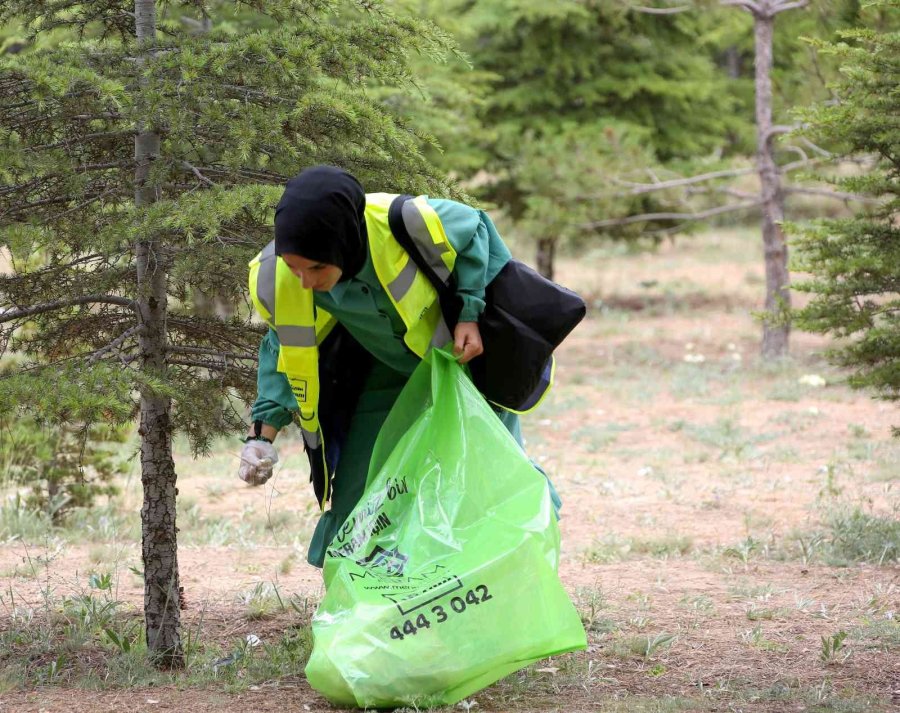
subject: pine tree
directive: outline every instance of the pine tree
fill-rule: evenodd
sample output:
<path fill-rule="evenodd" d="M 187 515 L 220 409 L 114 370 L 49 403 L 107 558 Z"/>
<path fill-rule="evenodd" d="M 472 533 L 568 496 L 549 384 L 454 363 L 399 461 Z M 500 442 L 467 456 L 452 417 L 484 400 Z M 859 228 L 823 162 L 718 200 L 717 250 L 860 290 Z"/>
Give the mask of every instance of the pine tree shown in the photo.
<path fill-rule="evenodd" d="M 458 2 L 470 32 L 464 43 L 477 67 L 495 76 L 481 115 L 494 136 L 487 147 L 496 181 L 488 197 L 506 207 L 515 221 L 538 242 L 538 266 L 546 275 L 552 272 L 552 253 L 559 241 L 584 239 L 601 231 L 584 225 L 597 219 L 662 210 L 670 203 L 664 194 L 634 198 L 615 194 L 614 176 L 643 181 L 660 162 L 680 161 L 724 151 L 735 135 L 748 136 L 751 116 L 741 116 L 727 75 L 716 66 L 715 49 L 706 38 L 716 25 L 702 11 L 663 16 L 641 13 L 625 4 L 603 0 L 562 0 L 550 3 L 539 0 L 501 0 L 489 3 Z M 630 239 L 638 235 L 640 226 L 607 232 Z"/>
<path fill-rule="evenodd" d="M 817 140 L 836 146 L 842 155 L 864 157 L 869 164 L 862 174 L 838 179 L 835 183 L 849 192 L 866 194 L 877 200 L 872 209 L 849 218 L 822 220 L 801 227 L 793 226 L 796 256 L 794 268 L 812 274 L 794 288 L 814 295 L 807 306 L 795 313 L 797 325 L 806 330 L 832 335 L 840 340 L 830 354 L 836 363 L 852 369 L 851 386 L 873 388 L 878 398 L 900 400 L 900 31 L 895 14 L 900 7 L 898 0 L 881 0 L 873 6 L 882 13 L 872 28 L 841 32 L 842 42 L 822 46 L 822 51 L 832 52 L 842 62 L 842 80 L 835 89 L 840 102 L 820 105 L 803 113 L 808 133 Z M 900 437 L 900 427 L 893 432 Z"/>
<path fill-rule="evenodd" d="M 0 409 L 5 413 L 36 413 L 56 423 L 139 422 L 143 495 L 142 519 L 147 647 L 158 665 L 181 666 L 176 511 L 177 480 L 172 455 L 172 435 L 185 432 L 196 451 L 208 450 L 212 438 L 244 427 L 234 397 L 252 398 L 259 328 L 251 324 L 247 308 L 231 318 L 194 315 L 191 294 L 195 289 L 245 300 L 247 261 L 271 239 L 272 211 L 286 179 L 308 165 L 326 163 L 344 166 L 372 190 L 445 193 L 452 190 L 423 157 L 423 140 L 411 123 L 386 110 L 369 87 L 411 87 L 410 55 L 439 56 L 452 48 L 447 37 L 419 19 L 394 14 L 372 0 L 166 0 L 7 0 L 0 7 L 0 23 L 17 22 L 28 31 L 36 50 L 0 58 L 0 245 L 12 257 L 13 273 L 0 275 L 0 353 L 15 351 L 19 360 L 0 382 Z M 76 41 L 41 47 L 41 36 L 61 30 Z"/>

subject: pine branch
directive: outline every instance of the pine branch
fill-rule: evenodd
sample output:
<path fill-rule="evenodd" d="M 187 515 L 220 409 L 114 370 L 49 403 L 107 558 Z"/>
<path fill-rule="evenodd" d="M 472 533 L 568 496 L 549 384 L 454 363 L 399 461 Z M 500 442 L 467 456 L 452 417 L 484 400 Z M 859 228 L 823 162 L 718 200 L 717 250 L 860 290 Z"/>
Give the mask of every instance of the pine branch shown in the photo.
<path fill-rule="evenodd" d="M 882 202 L 878 199 L 858 194 L 835 191 L 832 191 L 828 189 L 824 189 L 801 187 L 785 187 L 785 193 L 816 195 L 843 201 L 851 201 L 877 205 Z"/>
<path fill-rule="evenodd" d="M 195 166 L 186 160 L 181 163 L 182 167 L 194 174 L 202 183 L 211 187 L 217 186 L 217 184 L 207 177 Z"/>
<path fill-rule="evenodd" d="M 808 4 L 808 0 L 799 0 L 791 2 L 776 2 L 772 10 L 772 15 L 793 9 L 798 9 L 806 7 Z"/>
<path fill-rule="evenodd" d="M 75 143 L 83 142 L 87 140 L 94 139 L 128 137 L 132 137 L 136 135 L 137 131 L 133 129 L 104 132 L 97 132 L 73 137 L 51 144 L 47 144 L 29 147 L 28 150 L 34 152 L 67 147 Z"/>
<path fill-rule="evenodd" d="M 227 361 L 215 362 L 205 362 L 186 359 L 167 359 L 167 364 L 175 366 L 180 366 L 200 368 L 221 372 L 233 371 L 241 373 L 241 370 L 233 366 L 229 365 Z"/>
<path fill-rule="evenodd" d="M 628 216 L 620 218 L 597 221 L 581 224 L 583 229 L 595 229 L 626 225 L 641 222 L 647 222 L 661 220 L 674 220 L 686 222 L 702 220 L 722 214 L 752 209 L 762 205 L 763 201 L 753 201 L 745 203 L 720 206 L 703 211 L 691 213 L 680 213 L 670 212 L 656 213 Z"/>
<path fill-rule="evenodd" d="M 54 311 L 61 308 L 87 304 L 111 304 L 129 307 L 131 309 L 136 309 L 137 305 L 133 300 L 113 295 L 88 295 L 78 297 L 68 298 L 14 310 L 7 310 L 0 312 L 0 324 L 38 314 Z"/>
<path fill-rule="evenodd" d="M 644 14 L 659 15 L 668 15 L 677 14 L 690 11 L 695 8 L 691 5 L 683 5 L 664 8 L 658 8 L 642 6 L 629 5 L 627 9 Z"/>
<path fill-rule="evenodd" d="M 178 345 L 169 345 L 166 350 L 171 353 L 193 355 L 203 355 L 220 357 L 224 359 L 239 360 L 250 360 L 254 361 L 258 358 L 256 354 L 241 354 L 230 352 L 226 352 L 214 349 L 195 347 L 189 347 Z"/>
<path fill-rule="evenodd" d="M 56 216 L 54 220 L 59 220 L 59 218 L 80 210 L 102 199 L 111 194 L 115 193 L 119 188 L 119 186 L 114 186 L 64 211 Z"/>
<path fill-rule="evenodd" d="M 143 327 L 143 325 L 135 325 L 124 332 L 116 338 L 101 348 L 92 353 L 88 358 L 88 362 L 92 364 L 97 362 L 103 355 L 121 346 L 126 340 L 139 332 Z"/>
<path fill-rule="evenodd" d="M 649 184 L 628 182 L 617 178 L 616 182 L 627 186 L 631 186 L 632 190 L 615 194 L 615 196 L 634 195 L 639 195 L 665 189 L 699 183 L 719 178 L 734 177 L 752 174 L 756 172 L 757 168 L 745 168 L 719 171 L 678 179 L 674 179 L 667 181 L 659 181 Z"/>
<path fill-rule="evenodd" d="M 752 0 L 720 0 L 721 4 L 725 6 L 732 6 L 739 7 L 748 11 L 755 15 L 762 14 L 762 7 Z"/>

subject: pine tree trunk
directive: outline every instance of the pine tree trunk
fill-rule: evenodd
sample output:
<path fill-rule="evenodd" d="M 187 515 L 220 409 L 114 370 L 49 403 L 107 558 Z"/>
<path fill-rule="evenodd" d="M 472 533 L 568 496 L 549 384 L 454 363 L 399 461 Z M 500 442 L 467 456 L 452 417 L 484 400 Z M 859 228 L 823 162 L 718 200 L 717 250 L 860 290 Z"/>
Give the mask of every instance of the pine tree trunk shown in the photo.
<path fill-rule="evenodd" d="M 183 652 L 180 639 L 180 594 L 177 557 L 176 520 L 176 475 L 172 456 L 170 399 L 145 387 L 141 393 L 140 422 L 143 504 L 141 512 L 142 532 L 142 550 L 145 583 L 144 604 L 147 646 L 151 659 L 160 667 L 177 667 L 183 666 Z M 157 236 L 147 235 L 136 244 L 138 291 L 138 307 L 143 328 L 139 340 L 143 370 L 147 375 L 164 375 L 166 367 L 167 269 L 164 246 Z M 155 187 L 145 185 L 153 159 L 159 155 L 160 141 L 158 134 L 141 130 L 135 139 L 136 179 L 135 203 L 139 207 L 156 201 Z M 155 0 L 135 0 L 137 38 L 142 52 L 150 50 L 155 42 Z"/>
<path fill-rule="evenodd" d="M 556 238 L 542 238 L 538 240 L 536 260 L 537 271 L 546 278 L 552 280 L 554 275 L 554 262 L 556 242 Z"/>
<path fill-rule="evenodd" d="M 766 315 L 763 322 L 762 356 L 768 359 L 786 356 L 788 352 L 790 326 L 786 319 L 787 311 L 790 307 L 788 256 L 784 235 L 780 225 L 783 219 L 783 193 L 773 153 L 771 68 L 773 61 L 773 37 L 774 15 L 767 3 L 762 3 L 764 12 L 754 13 L 755 55 L 755 80 L 757 139 L 757 164 L 761 185 L 762 211 L 762 227 L 766 273 Z"/>

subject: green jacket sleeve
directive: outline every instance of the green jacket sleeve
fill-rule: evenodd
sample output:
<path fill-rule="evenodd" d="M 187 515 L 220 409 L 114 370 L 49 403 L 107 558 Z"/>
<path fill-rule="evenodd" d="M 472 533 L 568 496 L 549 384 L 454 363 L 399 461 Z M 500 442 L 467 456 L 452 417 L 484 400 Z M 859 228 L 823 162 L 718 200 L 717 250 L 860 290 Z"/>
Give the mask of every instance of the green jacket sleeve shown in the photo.
<path fill-rule="evenodd" d="M 278 356 L 280 345 L 276 332 L 270 328 L 260 344 L 257 383 L 258 396 L 251 410 L 252 421 L 258 420 L 280 429 L 292 422 L 292 411 L 297 411 L 299 407 L 291 390 L 286 375 L 277 371 Z"/>
<path fill-rule="evenodd" d="M 447 236 L 457 253 L 454 271 L 458 294 L 463 304 L 459 321 L 477 321 L 484 309 L 485 303 L 484 299 L 486 286 L 509 260 L 511 256 L 489 216 L 484 212 L 454 201 L 430 198 L 429 203 L 435 210 L 440 218 Z"/>

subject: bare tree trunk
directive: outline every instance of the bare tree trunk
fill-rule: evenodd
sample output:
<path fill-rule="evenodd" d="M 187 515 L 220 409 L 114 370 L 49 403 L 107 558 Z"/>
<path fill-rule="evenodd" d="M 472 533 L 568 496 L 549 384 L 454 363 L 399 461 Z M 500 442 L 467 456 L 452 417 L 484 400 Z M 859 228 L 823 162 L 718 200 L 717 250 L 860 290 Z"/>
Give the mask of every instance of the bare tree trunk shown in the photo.
<path fill-rule="evenodd" d="M 556 243 L 556 238 L 542 238 L 538 240 L 536 259 L 536 266 L 539 273 L 548 279 L 552 280 L 554 275 L 554 263 Z"/>
<path fill-rule="evenodd" d="M 754 12 L 756 121 L 757 125 L 757 166 L 761 182 L 762 222 L 766 276 L 766 314 L 763 320 L 762 354 L 766 359 L 786 356 L 788 352 L 790 327 L 787 317 L 790 301 L 787 247 L 781 225 L 783 218 L 783 194 L 779 172 L 775 163 L 773 151 L 772 96 L 771 73 L 773 61 L 773 33 L 775 13 L 779 11 L 777 3 L 771 6 L 766 2 L 760 4 L 760 12 Z"/>
<path fill-rule="evenodd" d="M 176 532 L 176 475 L 172 456 L 170 399 L 146 387 L 141 392 L 140 422 L 143 504 L 141 512 L 142 530 L 142 550 L 145 583 L 144 604 L 147 646 L 151 658 L 158 666 L 177 667 L 183 666 L 183 652 L 180 639 L 180 595 Z M 149 235 L 136 242 L 136 253 L 138 288 L 138 308 L 142 325 L 139 341 L 144 373 L 162 376 L 166 371 L 167 266 L 164 248 L 158 236 Z M 153 159 L 160 154 L 159 134 L 141 129 L 135 139 L 136 179 L 135 203 L 139 207 L 156 201 L 156 189 L 146 185 Z M 137 38 L 142 54 L 152 50 L 155 42 L 155 0 L 135 0 Z"/>

